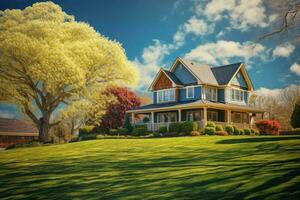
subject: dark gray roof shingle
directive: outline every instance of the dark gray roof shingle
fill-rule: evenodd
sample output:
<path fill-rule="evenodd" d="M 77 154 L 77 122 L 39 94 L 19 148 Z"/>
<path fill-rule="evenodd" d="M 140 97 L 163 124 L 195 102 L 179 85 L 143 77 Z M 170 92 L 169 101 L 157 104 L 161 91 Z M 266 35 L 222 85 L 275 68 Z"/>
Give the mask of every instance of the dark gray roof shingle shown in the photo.
<path fill-rule="evenodd" d="M 242 63 L 240 62 L 238 63 L 236 63 L 222 66 L 216 67 L 211 68 L 212 71 L 219 85 L 224 85 L 228 84 L 231 79 L 238 69 Z"/>
<path fill-rule="evenodd" d="M 167 75 L 174 83 L 178 85 L 182 85 L 181 81 L 176 77 L 176 75 L 169 71 L 165 70 L 164 71 Z"/>

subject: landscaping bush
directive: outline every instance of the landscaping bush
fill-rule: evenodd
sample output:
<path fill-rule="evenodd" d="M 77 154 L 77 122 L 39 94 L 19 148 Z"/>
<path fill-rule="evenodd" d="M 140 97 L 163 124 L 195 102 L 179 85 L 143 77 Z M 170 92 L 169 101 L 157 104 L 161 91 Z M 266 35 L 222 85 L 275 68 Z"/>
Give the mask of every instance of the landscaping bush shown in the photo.
<path fill-rule="evenodd" d="M 208 121 L 206 127 L 214 127 L 215 129 L 216 126 L 214 122 Z"/>
<path fill-rule="evenodd" d="M 144 125 L 137 125 L 133 128 L 132 135 L 137 136 L 142 136 L 146 135 L 147 131 L 147 127 Z"/>
<path fill-rule="evenodd" d="M 291 119 L 290 119 L 292 127 L 295 128 L 300 128 L 300 100 L 295 104 L 293 112 L 291 116 Z"/>
<path fill-rule="evenodd" d="M 127 135 L 128 133 L 128 129 L 124 128 L 119 128 L 117 131 L 119 135 Z"/>
<path fill-rule="evenodd" d="M 243 129 L 239 129 L 239 135 L 244 135 L 245 134 Z"/>
<path fill-rule="evenodd" d="M 163 134 L 156 132 L 154 132 L 153 135 L 155 137 L 163 137 Z"/>
<path fill-rule="evenodd" d="M 239 135 L 240 133 L 239 129 L 235 126 L 233 126 L 234 131 L 234 135 Z"/>
<path fill-rule="evenodd" d="M 296 129 L 288 131 L 281 131 L 280 130 L 279 135 L 300 135 L 300 128 L 296 128 Z"/>
<path fill-rule="evenodd" d="M 173 124 L 172 122 L 169 126 L 169 132 L 176 133 L 180 133 L 182 128 L 182 123 L 180 122 L 174 122 Z"/>
<path fill-rule="evenodd" d="M 201 135 L 200 132 L 196 131 L 193 131 L 189 134 L 192 136 L 200 136 Z"/>
<path fill-rule="evenodd" d="M 228 133 L 225 131 L 217 131 L 216 130 L 215 135 L 222 136 L 228 136 Z"/>
<path fill-rule="evenodd" d="M 205 127 L 204 132 L 204 134 L 210 135 L 214 135 L 216 131 L 214 127 Z"/>
<path fill-rule="evenodd" d="M 110 129 L 109 132 L 110 135 L 118 135 L 118 130 L 116 129 Z"/>
<path fill-rule="evenodd" d="M 83 135 L 84 134 L 88 134 L 92 133 L 92 132 L 94 128 L 94 126 L 90 126 L 87 125 L 83 126 L 83 127 L 79 129 L 79 136 Z"/>
<path fill-rule="evenodd" d="M 123 127 L 127 129 L 129 134 L 130 133 L 131 133 L 133 129 L 133 125 L 132 127 L 130 120 L 130 116 L 128 115 L 126 115 L 124 125 Z"/>
<path fill-rule="evenodd" d="M 81 140 L 91 140 L 96 139 L 97 134 L 91 133 L 89 134 L 82 134 L 80 137 Z"/>
<path fill-rule="evenodd" d="M 225 130 L 229 135 L 233 135 L 234 133 L 234 129 L 232 125 L 227 125 L 225 126 Z"/>
<path fill-rule="evenodd" d="M 163 134 L 167 133 L 167 127 L 163 126 L 161 127 L 159 127 L 158 132 Z"/>
<path fill-rule="evenodd" d="M 244 134 L 247 135 L 251 135 L 251 130 L 246 128 L 245 130 L 244 128 Z"/>
<path fill-rule="evenodd" d="M 216 131 L 223 131 L 223 127 L 220 125 L 216 125 L 215 129 L 216 127 Z"/>
<path fill-rule="evenodd" d="M 259 130 L 260 134 L 269 135 L 278 135 L 279 133 L 280 125 L 278 121 L 274 120 L 261 120 L 255 123 L 256 125 Z"/>
<path fill-rule="evenodd" d="M 186 132 L 184 133 L 188 134 L 193 131 L 197 131 L 198 129 L 198 123 L 194 122 L 186 121 L 187 122 L 183 122 L 181 126 L 182 132 Z"/>

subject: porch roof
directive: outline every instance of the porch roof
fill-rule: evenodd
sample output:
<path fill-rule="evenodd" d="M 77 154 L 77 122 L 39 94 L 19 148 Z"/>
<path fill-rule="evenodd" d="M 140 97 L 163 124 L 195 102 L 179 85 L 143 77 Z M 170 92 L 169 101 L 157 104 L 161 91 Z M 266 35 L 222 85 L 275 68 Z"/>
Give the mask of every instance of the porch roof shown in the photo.
<path fill-rule="evenodd" d="M 127 113 L 145 113 L 163 111 L 168 111 L 182 109 L 190 109 L 201 108 L 205 107 L 208 108 L 212 108 L 224 110 L 241 111 L 246 112 L 261 113 L 266 112 L 265 110 L 248 106 L 246 105 L 240 105 L 225 103 L 206 101 L 208 100 L 194 100 L 196 101 L 178 102 L 169 103 L 155 104 L 150 104 L 135 108 L 127 111 Z"/>

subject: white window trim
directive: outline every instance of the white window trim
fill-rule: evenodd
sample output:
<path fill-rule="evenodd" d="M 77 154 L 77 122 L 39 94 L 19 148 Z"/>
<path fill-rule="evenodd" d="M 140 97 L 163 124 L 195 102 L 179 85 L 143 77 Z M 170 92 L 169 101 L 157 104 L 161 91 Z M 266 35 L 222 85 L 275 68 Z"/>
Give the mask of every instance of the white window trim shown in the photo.
<path fill-rule="evenodd" d="M 229 98 L 230 102 L 240 103 L 247 104 L 245 97 L 245 94 L 246 92 L 249 99 L 249 92 L 246 90 L 242 90 L 244 89 L 230 87 L 229 89 L 228 87 L 228 91 L 230 91 Z M 242 93 L 242 100 L 234 99 L 236 98 L 232 99 L 232 92 L 233 90 L 237 91 L 241 91 Z M 234 96 L 235 98 L 235 93 Z"/>
<path fill-rule="evenodd" d="M 172 102 L 176 101 L 176 93 L 175 88 L 171 88 L 169 89 L 157 90 L 156 93 L 156 100 L 157 104 L 162 103 Z M 163 91 L 174 91 L 174 99 L 171 100 L 170 98 L 171 96 L 169 92 L 169 99 L 168 101 L 164 101 L 164 93 L 163 93 L 162 97 L 162 101 L 159 101 L 159 93 L 161 92 L 165 92 Z"/>
<path fill-rule="evenodd" d="M 190 99 L 194 98 L 195 88 L 195 86 L 189 86 L 187 87 L 186 88 L 186 99 Z M 189 88 L 193 88 L 192 92 L 193 90 L 192 94 L 192 97 L 189 97 L 188 94 L 188 89 L 191 89 Z"/>

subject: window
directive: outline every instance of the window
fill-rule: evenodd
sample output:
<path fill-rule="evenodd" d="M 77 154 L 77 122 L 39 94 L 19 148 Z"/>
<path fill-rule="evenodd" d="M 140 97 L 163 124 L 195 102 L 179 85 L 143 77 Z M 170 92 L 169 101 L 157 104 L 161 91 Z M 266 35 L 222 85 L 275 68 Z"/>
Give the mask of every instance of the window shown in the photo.
<path fill-rule="evenodd" d="M 175 89 L 169 89 L 171 90 L 166 90 L 158 91 L 157 94 L 157 101 L 158 103 L 169 102 L 175 101 Z"/>
<path fill-rule="evenodd" d="M 207 120 L 210 121 L 218 121 L 218 113 L 214 111 L 207 111 Z"/>
<path fill-rule="evenodd" d="M 157 122 L 159 123 L 172 122 L 176 122 L 177 120 L 177 113 L 175 112 L 167 112 L 163 113 L 158 113 L 157 116 Z"/>
<path fill-rule="evenodd" d="M 238 101 L 243 102 L 244 100 L 244 95 L 245 91 L 236 89 L 231 89 L 231 100 L 234 101 Z"/>
<path fill-rule="evenodd" d="M 188 111 L 187 114 L 187 121 L 201 121 L 201 111 Z"/>
<path fill-rule="evenodd" d="M 203 87 L 203 97 L 204 99 L 213 101 L 217 101 L 217 88 L 209 87 Z"/>
<path fill-rule="evenodd" d="M 187 87 L 186 90 L 186 97 L 187 99 L 192 98 L 194 98 L 194 86 L 190 87 Z"/>
<path fill-rule="evenodd" d="M 245 113 L 241 113 L 236 112 L 232 113 L 232 121 L 235 123 L 249 123 L 249 115 Z"/>

